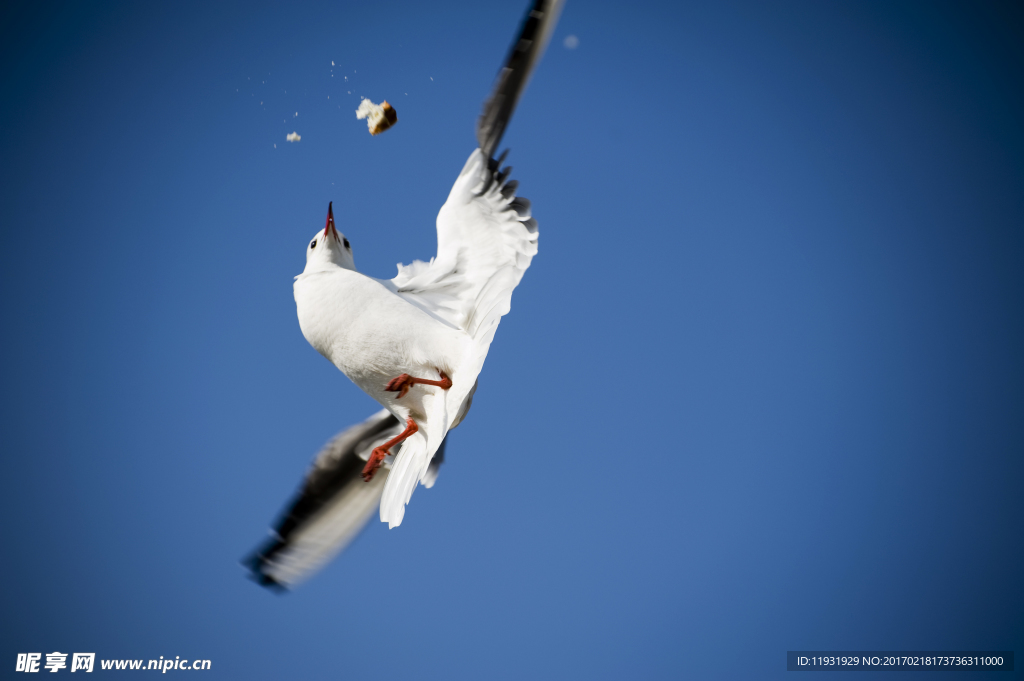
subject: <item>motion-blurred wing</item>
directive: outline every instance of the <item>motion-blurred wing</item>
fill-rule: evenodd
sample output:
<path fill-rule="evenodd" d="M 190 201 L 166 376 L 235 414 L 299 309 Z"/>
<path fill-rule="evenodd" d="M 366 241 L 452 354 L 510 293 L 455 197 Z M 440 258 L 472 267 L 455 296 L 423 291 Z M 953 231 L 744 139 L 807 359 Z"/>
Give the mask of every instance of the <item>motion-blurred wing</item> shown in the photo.
<path fill-rule="evenodd" d="M 477 141 L 486 158 L 490 159 L 496 150 L 517 103 L 545 49 L 559 17 L 564 0 L 535 0 L 524 20 L 517 39 L 498 75 L 491 95 L 485 103 L 477 125 Z"/>
<path fill-rule="evenodd" d="M 310 576 L 344 548 L 366 524 L 377 509 L 389 470 L 382 467 L 370 482 L 364 482 L 361 473 L 371 449 L 404 430 L 397 419 L 386 410 L 381 410 L 362 423 L 353 426 L 337 435 L 319 452 L 298 493 L 282 514 L 270 538 L 242 563 L 251 570 L 251 577 L 264 586 L 275 588 L 290 588 Z M 396 446 L 391 452 L 396 455 L 400 448 Z"/>

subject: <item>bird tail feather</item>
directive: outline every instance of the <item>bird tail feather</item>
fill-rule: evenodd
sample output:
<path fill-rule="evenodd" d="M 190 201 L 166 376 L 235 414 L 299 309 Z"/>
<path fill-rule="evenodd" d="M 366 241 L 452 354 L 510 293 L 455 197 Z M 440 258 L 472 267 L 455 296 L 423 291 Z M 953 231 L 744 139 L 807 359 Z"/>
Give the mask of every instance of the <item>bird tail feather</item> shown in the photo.
<path fill-rule="evenodd" d="M 380 502 L 380 518 L 382 522 L 387 522 L 390 529 L 400 525 L 404 517 L 405 507 L 409 502 L 417 484 L 425 477 L 431 460 L 431 453 L 425 434 L 421 431 L 412 435 L 402 443 L 402 447 L 391 468 Z"/>

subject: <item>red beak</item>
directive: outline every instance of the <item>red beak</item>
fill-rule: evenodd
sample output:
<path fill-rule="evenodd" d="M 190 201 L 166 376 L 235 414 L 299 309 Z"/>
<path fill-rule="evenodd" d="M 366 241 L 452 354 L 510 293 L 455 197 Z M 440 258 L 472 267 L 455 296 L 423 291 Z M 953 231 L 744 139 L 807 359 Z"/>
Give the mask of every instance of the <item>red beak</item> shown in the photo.
<path fill-rule="evenodd" d="M 336 239 L 340 239 L 337 231 L 335 225 L 332 206 L 334 202 L 329 202 L 328 213 L 323 237 L 326 238 L 329 232 L 333 232 Z"/>

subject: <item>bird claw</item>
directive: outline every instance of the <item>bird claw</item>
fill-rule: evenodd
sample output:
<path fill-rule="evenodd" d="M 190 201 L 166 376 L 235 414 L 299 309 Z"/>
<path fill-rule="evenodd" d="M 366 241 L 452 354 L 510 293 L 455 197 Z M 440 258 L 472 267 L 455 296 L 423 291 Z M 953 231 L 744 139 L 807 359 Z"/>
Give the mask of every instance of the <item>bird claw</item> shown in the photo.
<path fill-rule="evenodd" d="M 401 433 L 373 449 L 369 458 L 362 472 L 363 477 L 365 482 L 370 482 L 386 457 L 390 454 L 390 448 L 399 443 L 418 431 L 418 427 L 413 419 L 407 417 L 406 422 L 406 428 Z"/>
<path fill-rule="evenodd" d="M 391 380 L 384 389 L 389 392 L 399 392 L 398 398 L 400 399 L 406 395 L 408 391 L 415 383 L 415 379 L 407 374 L 401 374 L 401 375 Z"/>
<path fill-rule="evenodd" d="M 390 381 L 384 390 L 391 392 L 399 392 L 398 399 L 404 397 L 412 386 L 416 384 L 430 385 L 440 387 L 444 390 L 450 389 L 453 385 L 451 380 L 443 371 L 437 370 L 442 380 L 437 380 L 418 378 L 413 377 L 407 374 L 402 374 Z"/>
<path fill-rule="evenodd" d="M 389 451 L 383 447 L 378 447 L 373 449 L 371 455 L 363 469 L 362 476 L 365 482 L 370 482 L 381 465 L 386 456 L 388 455 Z"/>

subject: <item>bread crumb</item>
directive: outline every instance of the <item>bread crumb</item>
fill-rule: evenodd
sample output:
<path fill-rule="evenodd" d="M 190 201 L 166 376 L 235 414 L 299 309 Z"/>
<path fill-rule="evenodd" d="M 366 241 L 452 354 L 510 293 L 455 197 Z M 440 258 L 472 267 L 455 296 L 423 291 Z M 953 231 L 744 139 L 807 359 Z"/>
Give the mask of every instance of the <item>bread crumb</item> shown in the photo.
<path fill-rule="evenodd" d="M 387 101 L 383 101 L 379 106 L 368 99 L 363 99 L 356 111 L 357 119 L 367 119 L 368 129 L 371 135 L 377 135 L 394 125 L 398 120 L 396 111 Z"/>
<path fill-rule="evenodd" d="M 301 140 L 301 136 L 296 132 L 294 131 L 286 136 L 286 140 L 290 142 L 296 142 Z"/>

